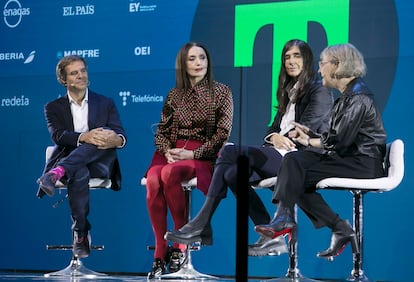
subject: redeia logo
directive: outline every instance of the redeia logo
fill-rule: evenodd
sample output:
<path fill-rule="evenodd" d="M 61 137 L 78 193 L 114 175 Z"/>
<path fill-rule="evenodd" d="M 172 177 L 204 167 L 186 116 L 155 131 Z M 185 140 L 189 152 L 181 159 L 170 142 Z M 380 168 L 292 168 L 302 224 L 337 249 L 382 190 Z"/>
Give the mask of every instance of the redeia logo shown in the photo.
<path fill-rule="evenodd" d="M 5 98 L 1 99 L 1 106 L 4 107 L 14 107 L 29 106 L 30 104 L 29 98 L 28 98 L 23 95 L 22 95 L 19 97 L 15 96 L 11 98 Z"/>

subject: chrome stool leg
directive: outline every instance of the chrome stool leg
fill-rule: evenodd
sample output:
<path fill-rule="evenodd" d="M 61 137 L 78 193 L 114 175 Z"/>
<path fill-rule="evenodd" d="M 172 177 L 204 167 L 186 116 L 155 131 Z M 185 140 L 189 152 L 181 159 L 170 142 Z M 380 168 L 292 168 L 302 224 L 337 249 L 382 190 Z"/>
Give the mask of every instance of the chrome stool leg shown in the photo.
<path fill-rule="evenodd" d="M 65 268 L 61 270 L 54 272 L 44 274 L 44 277 L 51 278 L 49 277 L 80 278 L 86 278 L 91 279 L 99 277 L 107 276 L 106 274 L 93 271 L 85 267 L 80 259 L 76 257 L 73 257 L 69 265 Z"/>
<path fill-rule="evenodd" d="M 350 275 L 347 279 L 347 281 L 364 282 L 368 282 L 370 281 L 364 272 L 362 268 L 363 256 L 362 252 L 363 252 L 363 202 L 365 192 L 358 190 L 352 190 L 351 192 L 353 195 L 353 227 L 356 233 L 357 239 L 357 243 L 359 252 L 353 253 L 353 268 Z"/>
<path fill-rule="evenodd" d="M 185 259 L 181 266 L 179 271 L 172 273 L 161 275 L 161 279 L 208 279 L 206 280 L 213 279 L 218 279 L 217 277 L 201 273 L 195 269 L 192 263 L 191 252 L 194 248 L 190 245 L 187 245 L 187 246 L 185 254 Z"/>
<path fill-rule="evenodd" d="M 297 250 L 298 242 L 298 227 L 296 226 L 292 231 L 291 236 L 289 242 L 289 267 L 285 276 L 283 277 L 267 280 L 265 281 L 299 282 L 305 282 L 320 281 L 318 280 L 309 279 L 301 274 L 298 268 L 298 254 Z M 294 212 L 295 222 L 297 222 L 297 206 L 295 206 Z"/>
<path fill-rule="evenodd" d="M 199 249 L 199 247 L 195 247 L 192 245 L 187 245 L 185 253 L 185 259 L 181 266 L 179 271 L 172 273 L 161 275 L 160 279 L 207 279 L 205 280 L 214 279 L 218 279 L 217 277 L 201 273 L 197 271 L 194 267 L 192 263 L 191 251 L 194 249 Z M 183 186 L 183 189 L 186 194 L 189 211 L 188 212 L 188 223 L 191 219 L 192 195 L 193 186 Z"/>
<path fill-rule="evenodd" d="M 44 277 L 51 278 L 84 278 L 91 279 L 101 277 L 107 277 L 107 274 L 96 272 L 91 270 L 84 266 L 82 262 L 79 258 L 72 255 L 72 259 L 67 267 L 61 270 L 44 274 Z M 64 245 L 50 246 L 46 246 L 47 250 L 72 250 L 72 245 Z M 91 250 L 103 250 L 104 246 L 100 245 L 98 246 L 91 246 Z"/>

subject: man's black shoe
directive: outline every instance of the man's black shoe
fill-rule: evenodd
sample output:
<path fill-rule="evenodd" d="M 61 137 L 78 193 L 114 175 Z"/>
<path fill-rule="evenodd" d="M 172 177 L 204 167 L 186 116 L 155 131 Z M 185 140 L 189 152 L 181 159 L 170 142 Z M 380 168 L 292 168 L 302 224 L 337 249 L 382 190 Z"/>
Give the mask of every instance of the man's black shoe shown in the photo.
<path fill-rule="evenodd" d="M 85 232 L 75 231 L 73 233 L 73 255 L 78 258 L 84 258 L 89 256 L 90 252 L 90 237 L 89 232 Z"/>
<path fill-rule="evenodd" d="M 41 176 L 37 181 L 37 182 L 39 185 L 40 189 L 42 189 L 45 193 L 46 194 L 51 197 L 54 195 L 55 189 L 55 185 L 58 179 L 56 174 L 48 172 Z"/>

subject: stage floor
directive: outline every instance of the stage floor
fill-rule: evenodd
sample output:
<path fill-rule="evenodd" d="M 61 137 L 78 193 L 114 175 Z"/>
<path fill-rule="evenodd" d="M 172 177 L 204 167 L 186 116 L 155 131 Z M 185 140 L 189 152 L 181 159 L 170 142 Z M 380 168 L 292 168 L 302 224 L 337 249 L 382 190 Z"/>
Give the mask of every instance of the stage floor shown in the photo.
<path fill-rule="evenodd" d="M 46 281 L 50 282 L 55 281 L 71 281 L 75 282 L 90 281 L 99 282 L 106 281 L 104 282 L 125 281 L 147 281 L 146 276 L 142 275 L 135 275 L 125 274 L 127 275 L 119 274 L 109 274 L 105 276 L 101 277 L 90 278 L 86 277 L 85 278 L 81 277 L 44 277 L 43 273 L 18 272 L 0 272 L 0 281 Z M 172 281 L 180 281 L 178 280 L 169 280 Z M 158 279 L 152 281 L 159 281 Z M 226 280 L 228 281 L 233 281 L 235 280 Z M 208 281 L 207 279 L 202 281 Z M 226 281 L 224 278 L 223 281 Z"/>
<path fill-rule="evenodd" d="M 147 281 L 146 275 L 140 274 L 135 275 L 131 274 L 109 274 L 106 276 L 94 278 L 63 277 L 62 278 L 54 277 L 44 277 L 43 273 L 33 272 L 17 271 L 19 272 L 9 271 L 0 271 L 0 281 L 45 281 L 49 282 L 56 281 L 91 282 L 92 281 L 101 282 L 124 281 Z M 346 280 L 323 280 L 319 279 L 315 280 L 310 279 L 306 280 L 298 279 L 299 280 L 291 279 L 282 279 L 282 280 L 269 277 L 257 277 L 253 278 L 249 278 L 248 281 L 254 282 L 265 281 L 272 282 L 270 281 L 293 282 L 308 282 L 312 281 L 331 282 L 341 282 Z M 218 282 L 236 281 L 235 278 L 229 277 L 218 277 L 218 279 L 162 279 L 162 281 L 181 281 L 192 281 L 215 282 L 220 281 Z M 161 281 L 160 279 L 147 280 L 149 281 Z M 380 280 L 375 282 L 381 282 Z"/>

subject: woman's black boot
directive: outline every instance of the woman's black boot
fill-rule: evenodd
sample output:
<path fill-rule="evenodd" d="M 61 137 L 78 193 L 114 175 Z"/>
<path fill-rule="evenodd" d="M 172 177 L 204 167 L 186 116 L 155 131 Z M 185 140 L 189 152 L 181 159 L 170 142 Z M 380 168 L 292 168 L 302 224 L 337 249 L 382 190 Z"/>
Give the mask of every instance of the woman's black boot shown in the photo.
<path fill-rule="evenodd" d="M 352 228 L 350 224 L 347 220 L 341 220 L 332 228 L 332 232 L 333 232 L 330 245 L 328 249 L 320 252 L 316 255 L 319 257 L 326 258 L 331 260 L 335 256 L 340 255 L 348 243 L 351 243 L 353 253 L 357 253 L 359 252 L 356 235 L 355 231 Z"/>
<path fill-rule="evenodd" d="M 147 278 L 150 279 L 158 278 L 162 275 L 165 274 L 165 262 L 158 258 L 155 258 L 153 263 L 151 271 L 147 274 Z"/>
<path fill-rule="evenodd" d="M 272 239 L 282 235 L 291 234 L 296 225 L 294 214 L 294 208 L 286 207 L 280 204 L 276 213 L 274 217 L 269 224 L 261 225 L 255 225 L 255 231 L 262 235 L 266 237 L 272 238 Z"/>
<path fill-rule="evenodd" d="M 178 243 L 187 244 L 191 244 L 195 242 L 199 242 L 203 245 L 212 245 L 212 230 L 210 222 L 212 216 L 220 202 L 222 198 L 207 196 L 205 201 L 202 207 L 196 217 L 189 222 L 178 230 L 166 232 L 164 239 L 172 241 Z"/>

